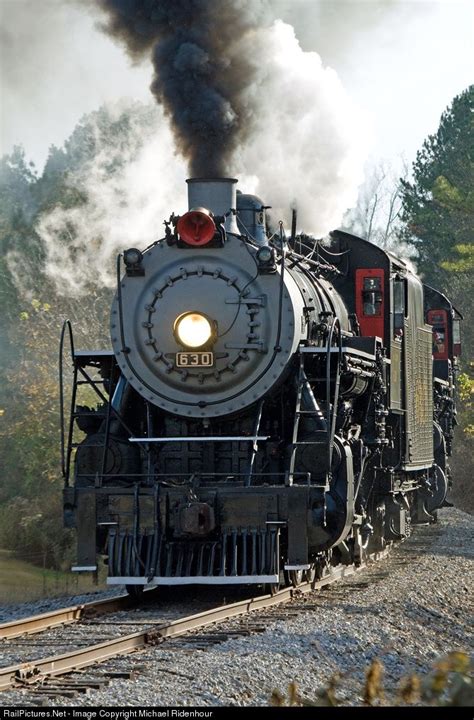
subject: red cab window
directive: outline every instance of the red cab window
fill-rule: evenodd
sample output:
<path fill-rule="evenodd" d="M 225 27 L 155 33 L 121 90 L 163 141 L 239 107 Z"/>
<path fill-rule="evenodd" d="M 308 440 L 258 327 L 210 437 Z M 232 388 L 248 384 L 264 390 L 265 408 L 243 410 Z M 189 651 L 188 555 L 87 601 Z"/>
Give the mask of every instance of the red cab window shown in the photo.
<path fill-rule="evenodd" d="M 432 309 L 427 312 L 427 322 L 433 327 L 433 356 L 435 360 L 448 359 L 449 355 L 448 321 L 447 311 L 443 309 L 438 310 Z"/>
<path fill-rule="evenodd" d="M 362 336 L 377 336 L 384 339 L 384 313 L 385 309 L 384 290 L 384 273 L 383 269 L 375 268 L 356 269 L 356 311 L 361 330 Z"/>

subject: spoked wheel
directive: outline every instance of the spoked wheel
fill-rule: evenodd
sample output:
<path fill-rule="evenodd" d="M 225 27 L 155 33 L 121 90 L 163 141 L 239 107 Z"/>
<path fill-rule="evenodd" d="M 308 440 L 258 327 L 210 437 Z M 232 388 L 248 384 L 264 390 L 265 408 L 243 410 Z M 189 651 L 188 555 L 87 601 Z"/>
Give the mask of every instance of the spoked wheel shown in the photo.
<path fill-rule="evenodd" d="M 286 576 L 286 572 L 280 569 L 277 583 L 268 583 L 264 584 L 263 589 L 265 594 L 269 594 L 273 596 L 282 588 L 286 586 L 287 577 Z"/>
<path fill-rule="evenodd" d="M 317 565 L 316 563 L 312 563 L 310 569 L 304 571 L 304 581 L 312 584 L 316 580 L 317 574 Z"/>
<path fill-rule="evenodd" d="M 289 583 L 295 588 L 296 588 L 300 585 L 301 585 L 304 579 L 304 571 L 302 570 L 293 570 L 289 571 Z"/>
<path fill-rule="evenodd" d="M 264 593 L 273 596 L 280 590 L 280 584 L 279 582 L 277 583 L 266 583 L 264 586 Z"/>
<path fill-rule="evenodd" d="M 356 566 L 359 566 L 365 562 L 368 556 L 368 551 L 370 536 L 361 532 L 359 528 L 354 530 L 353 547 L 353 561 Z"/>
<path fill-rule="evenodd" d="M 373 526 L 374 531 L 369 541 L 369 552 L 379 552 L 384 550 L 387 543 L 385 538 L 386 530 L 385 523 L 386 525 L 385 503 L 380 503 L 376 508 L 372 518 L 374 519 Z"/>
<path fill-rule="evenodd" d="M 322 579 L 326 576 L 330 575 L 333 561 L 333 549 L 331 548 L 322 553 L 320 559 L 317 564 L 317 578 Z"/>
<path fill-rule="evenodd" d="M 141 602 L 143 595 L 144 589 L 143 585 L 126 585 L 126 590 L 132 602 L 137 603 Z"/>

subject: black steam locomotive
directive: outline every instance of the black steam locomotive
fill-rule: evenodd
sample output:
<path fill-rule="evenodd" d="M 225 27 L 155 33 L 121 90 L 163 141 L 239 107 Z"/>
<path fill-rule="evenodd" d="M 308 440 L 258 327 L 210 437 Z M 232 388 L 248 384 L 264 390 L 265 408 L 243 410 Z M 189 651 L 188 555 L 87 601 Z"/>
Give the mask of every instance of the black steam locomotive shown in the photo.
<path fill-rule="evenodd" d="M 454 395 L 457 358 L 460 353 L 459 314 L 443 294 L 425 285 L 402 259 L 353 235 L 336 230 L 327 245 L 299 236 L 286 237 L 280 225 L 272 235 L 266 225 L 266 209 L 256 196 L 237 193 L 235 179 L 188 180 L 190 211 L 165 223 L 165 237 L 144 250 L 128 249 L 117 260 L 117 290 L 111 310 L 112 351 L 72 351 L 74 381 L 69 428 L 63 436 L 64 502 L 65 524 L 78 530 L 77 571 L 97 570 L 97 555 L 106 556 L 109 584 L 126 584 L 132 591 L 144 586 L 198 584 L 278 584 L 283 577 L 296 584 L 335 563 L 360 563 L 366 554 L 408 534 L 410 523 L 432 522 L 445 500 L 450 481 L 448 462 L 455 423 Z M 98 396 L 97 407 L 79 404 L 84 387 Z M 65 324 L 62 340 L 72 337 L 70 323 Z"/>

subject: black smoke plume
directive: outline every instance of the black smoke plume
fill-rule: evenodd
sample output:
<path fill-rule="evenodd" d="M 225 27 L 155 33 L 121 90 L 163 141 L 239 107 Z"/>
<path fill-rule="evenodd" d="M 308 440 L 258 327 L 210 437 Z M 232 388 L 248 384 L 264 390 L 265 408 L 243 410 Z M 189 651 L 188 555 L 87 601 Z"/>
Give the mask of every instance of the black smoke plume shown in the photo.
<path fill-rule="evenodd" d="M 239 49 L 239 44 L 262 20 L 266 9 L 265 0 L 99 0 L 99 6 L 108 16 L 103 28 L 108 34 L 122 43 L 131 57 L 138 60 L 151 54 L 154 70 L 151 90 L 156 99 L 164 108 L 171 121 L 178 148 L 189 163 L 191 175 L 205 177 L 222 176 L 230 171 L 230 162 L 234 151 L 250 131 L 252 108 L 243 100 L 243 91 L 251 84 L 255 71 L 254 62 Z"/>

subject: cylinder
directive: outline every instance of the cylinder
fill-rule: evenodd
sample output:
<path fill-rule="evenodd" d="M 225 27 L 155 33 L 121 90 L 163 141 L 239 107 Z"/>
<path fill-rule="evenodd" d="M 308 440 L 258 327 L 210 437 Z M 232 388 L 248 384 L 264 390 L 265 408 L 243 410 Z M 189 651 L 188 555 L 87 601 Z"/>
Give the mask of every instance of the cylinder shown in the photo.
<path fill-rule="evenodd" d="M 196 208 L 205 208 L 211 211 L 216 216 L 223 216 L 230 210 L 236 210 L 236 188 L 237 180 L 232 178 L 191 178 L 186 181 L 188 185 L 188 204 L 189 210 Z M 239 234 L 235 213 L 233 211 L 225 220 L 225 228 L 227 232 Z"/>

